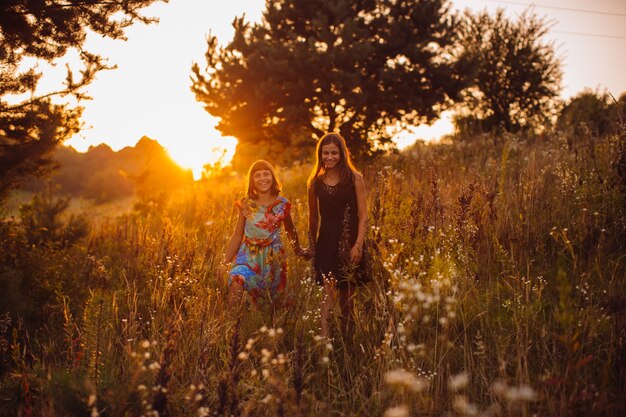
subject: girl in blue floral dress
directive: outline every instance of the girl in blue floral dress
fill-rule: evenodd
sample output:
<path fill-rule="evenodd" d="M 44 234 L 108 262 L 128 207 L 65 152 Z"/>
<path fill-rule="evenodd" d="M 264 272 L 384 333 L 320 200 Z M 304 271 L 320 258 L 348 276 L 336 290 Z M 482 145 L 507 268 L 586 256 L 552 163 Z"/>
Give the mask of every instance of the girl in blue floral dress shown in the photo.
<path fill-rule="evenodd" d="M 286 285 L 286 259 L 281 234 L 281 225 L 284 224 L 289 239 L 298 255 L 305 253 L 298 243 L 298 237 L 290 214 L 291 204 L 285 197 L 279 195 L 281 188 L 272 165 L 265 160 L 258 160 L 249 168 L 246 196 L 234 204 L 240 210 L 235 230 L 228 244 L 225 255 L 226 262 L 233 262 L 228 281 L 231 293 L 231 303 L 240 299 L 244 290 L 249 293 L 254 303 L 260 297 L 267 296 L 270 300 L 274 301 Z"/>

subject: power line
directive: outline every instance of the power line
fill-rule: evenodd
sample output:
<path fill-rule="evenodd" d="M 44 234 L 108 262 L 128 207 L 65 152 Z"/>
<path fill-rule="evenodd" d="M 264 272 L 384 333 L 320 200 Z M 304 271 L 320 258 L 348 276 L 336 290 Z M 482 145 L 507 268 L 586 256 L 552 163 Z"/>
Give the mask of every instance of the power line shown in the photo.
<path fill-rule="evenodd" d="M 605 12 L 593 10 L 553 6 L 546 5 L 535 3 L 526 3 L 513 1 L 497 0 L 485 0 L 488 1 L 498 3 L 526 6 L 534 6 L 540 8 L 553 9 L 584 13 L 615 16 L 626 17 L 626 14 L 613 12 Z"/>
<path fill-rule="evenodd" d="M 567 31 L 551 30 L 551 32 L 556 33 L 568 34 L 584 36 L 599 37 L 605 38 L 626 39 L 626 36 L 611 35 L 607 35 L 590 33 Z"/>

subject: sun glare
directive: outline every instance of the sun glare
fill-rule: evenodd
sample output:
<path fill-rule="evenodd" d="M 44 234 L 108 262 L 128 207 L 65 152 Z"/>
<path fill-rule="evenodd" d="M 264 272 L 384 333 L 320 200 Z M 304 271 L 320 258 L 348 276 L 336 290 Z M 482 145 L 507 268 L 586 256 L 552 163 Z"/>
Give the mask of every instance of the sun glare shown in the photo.
<path fill-rule="evenodd" d="M 205 165 L 219 163 L 224 166 L 229 164 L 234 154 L 237 140 L 231 137 L 222 137 L 217 140 L 206 140 L 203 142 L 181 142 L 165 146 L 172 159 L 183 168 L 191 169 L 195 180 L 201 179 Z"/>
<path fill-rule="evenodd" d="M 423 140 L 428 142 L 441 140 L 440 139 L 444 136 L 454 132 L 454 125 L 452 119 L 452 112 L 448 111 L 443 111 L 440 118 L 431 125 L 422 125 L 408 129 L 399 133 L 393 138 L 399 149 L 403 149 L 408 147 L 415 143 L 416 140 Z"/>

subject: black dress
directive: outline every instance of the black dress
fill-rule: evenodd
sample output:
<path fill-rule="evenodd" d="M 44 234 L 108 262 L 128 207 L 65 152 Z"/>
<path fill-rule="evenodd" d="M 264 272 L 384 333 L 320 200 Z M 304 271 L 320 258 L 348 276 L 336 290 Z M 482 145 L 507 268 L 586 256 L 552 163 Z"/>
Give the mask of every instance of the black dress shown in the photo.
<path fill-rule="evenodd" d="M 348 283 L 357 284 L 363 284 L 370 280 L 367 265 L 367 249 L 364 244 L 363 257 L 358 265 L 351 264 L 349 260 L 350 251 L 356 241 L 358 233 L 358 208 L 354 181 L 344 184 L 340 183 L 333 186 L 326 185 L 321 178 L 317 178 L 313 186 L 318 200 L 318 205 L 321 222 L 315 248 L 314 266 L 316 273 L 316 280 L 319 285 L 323 284 L 325 278 L 335 280 L 338 288 L 346 288 Z"/>

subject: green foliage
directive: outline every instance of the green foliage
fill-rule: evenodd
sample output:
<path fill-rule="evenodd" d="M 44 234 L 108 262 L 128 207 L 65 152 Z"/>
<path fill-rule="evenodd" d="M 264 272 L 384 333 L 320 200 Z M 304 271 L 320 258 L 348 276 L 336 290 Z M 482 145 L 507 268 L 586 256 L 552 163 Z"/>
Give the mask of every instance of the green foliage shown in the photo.
<path fill-rule="evenodd" d="M 334 2 L 322 1 L 273 0 L 267 2 L 261 23 L 251 24 L 240 18 L 234 20 L 235 35 L 226 47 L 220 47 L 216 36 L 208 36 L 207 71 L 202 71 L 197 63 L 193 65 L 193 90 L 208 112 L 221 120 L 216 127 L 224 134 L 237 137 L 240 145 L 237 150 L 236 163 L 243 167 L 252 159 L 267 156 L 278 161 L 301 159 L 326 131 L 338 131 L 344 136 L 351 151 L 357 158 L 377 153 L 377 147 L 391 147 L 389 125 L 407 126 L 434 120 L 464 85 L 455 61 L 449 59 L 456 38 L 454 18 L 448 13 L 449 3 L 443 0 L 374 0 L 343 0 Z"/>
<path fill-rule="evenodd" d="M 552 45 L 544 42 L 543 39 L 548 30 L 548 24 L 529 11 L 524 12 L 515 22 L 505 16 L 503 9 L 499 9 L 493 16 L 486 11 L 473 15 L 467 11 L 460 34 L 460 43 L 464 49 L 465 59 L 471 62 L 469 76 L 470 88 L 465 91 L 464 104 L 467 111 L 456 120 L 461 131 L 477 132 L 499 129 L 509 132 L 535 128 L 549 124 L 555 114 L 562 75 L 561 64 Z"/>
<path fill-rule="evenodd" d="M 22 224 L 29 244 L 36 245 L 70 246 L 87 235 L 89 227 L 88 221 L 84 215 L 70 215 L 68 220 L 63 219 L 63 215 L 69 205 L 70 197 L 58 196 L 58 188 L 49 185 L 42 193 L 35 195 L 31 203 L 23 205 L 20 209 Z"/>
<path fill-rule="evenodd" d="M 68 2 L 61 0 L 42 2 L 25 2 L 18 0 L 4 0 L 0 6 L 0 204 L 5 199 L 8 192 L 18 186 L 25 178 L 43 174 L 50 169 L 50 154 L 57 145 L 77 132 L 80 128 L 81 107 L 71 108 L 66 105 L 51 104 L 51 97 L 72 95 L 79 100 L 87 98 L 82 90 L 93 80 L 97 72 L 109 68 L 101 56 L 90 53 L 82 48 L 89 30 L 102 36 L 117 39 L 124 39 L 124 30 L 136 21 L 147 23 L 154 21 L 141 15 L 139 11 L 157 0 L 116 0 L 104 2 Z M 53 63 L 71 48 L 79 49 L 83 67 L 77 80 L 69 67 L 65 83 L 56 91 L 39 93 L 36 86 L 42 74 L 36 69 L 38 60 Z M 24 95 L 29 97 L 22 102 L 10 103 L 6 97 Z"/>
<path fill-rule="evenodd" d="M 39 102 L 31 103 L 20 108 L 13 108 L 6 110 L 6 105 L 0 100 L 0 203 L 2 203 L 9 191 L 17 187 L 28 176 L 41 176 L 49 172 L 52 167 L 50 156 L 57 144 L 70 137 L 80 129 L 79 119 L 82 112 L 81 108 L 69 109 L 65 106 L 52 104 L 49 100 L 40 100 Z"/>

